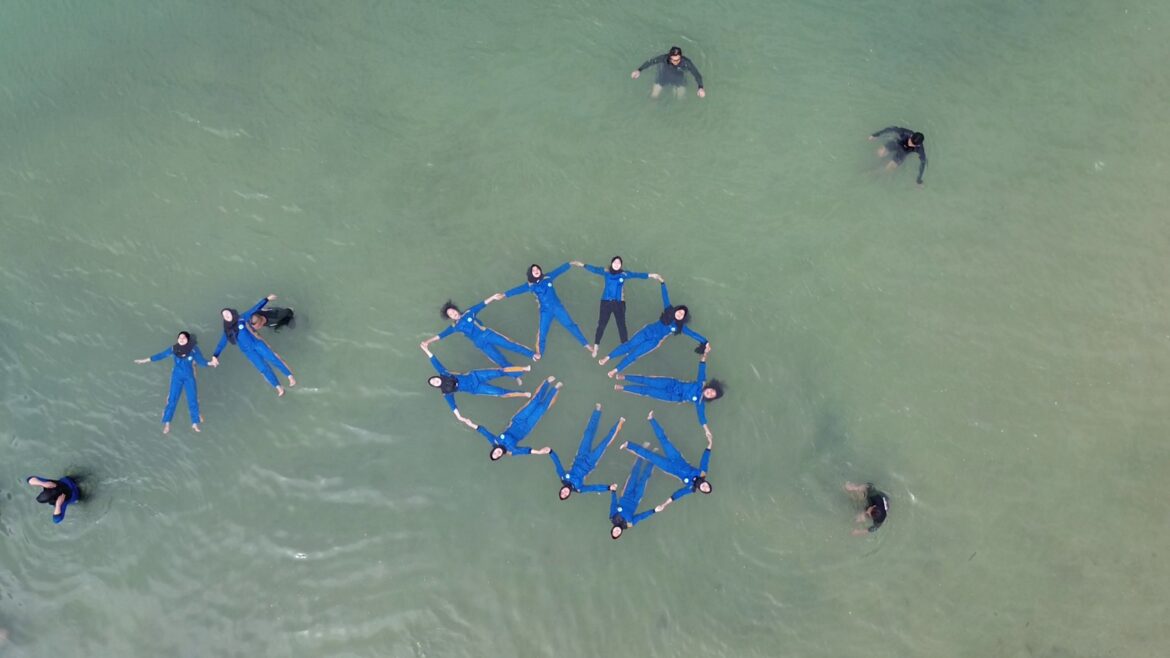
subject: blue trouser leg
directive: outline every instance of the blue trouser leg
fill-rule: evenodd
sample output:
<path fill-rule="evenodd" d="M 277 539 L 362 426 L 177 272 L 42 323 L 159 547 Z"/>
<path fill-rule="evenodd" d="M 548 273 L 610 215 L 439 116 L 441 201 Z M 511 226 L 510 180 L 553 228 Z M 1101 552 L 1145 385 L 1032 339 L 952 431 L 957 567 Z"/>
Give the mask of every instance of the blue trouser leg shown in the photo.
<path fill-rule="evenodd" d="M 592 413 L 588 422 L 574 460 L 574 464 L 583 458 L 588 459 L 601 415 L 601 411 L 596 409 Z"/>
<path fill-rule="evenodd" d="M 525 437 L 538 422 L 551 403 L 552 395 L 556 391 L 546 380 L 525 406 L 514 415 L 505 432 L 517 437 Z"/>
<path fill-rule="evenodd" d="M 486 339 L 487 343 L 516 353 L 530 359 L 534 356 L 534 352 L 525 346 L 514 341 L 496 332 L 489 330 L 486 334 Z"/>
<path fill-rule="evenodd" d="M 265 342 L 258 340 L 254 343 L 254 348 L 259 356 L 269 363 L 286 376 L 291 376 L 291 372 L 287 366 L 271 349 Z"/>
<path fill-rule="evenodd" d="M 631 474 L 632 484 L 630 489 L 626 491 L 623 497 L 623 506 L 627 509 L 631 518 L 636 513 L 636 509 L 643 496 L 647 482 L 653 471 L 653 467 L 652 462 L 648 462 L 644 459 L 640 464 L 643 470 Z"/>
<path fill-rule="evenodd" d="M 686 462 L 682 455 L 669 439 L 659 424 L 655 421 L 652 425 L 653 429 L 666 457 L 672 461 L 684 463 Z"/>
<path fill-rule="evenodd" d="M 480 384 L 473 390 L 464 390 L 463 392 L 478 395 L 503 397 L 516 391 L 513 391 L 489 384 Z"/>
<path fill-rule="evenodd" d="M 190 376 L 184 383 L 184 388 L 192 424 L 197 424 L 201 422 L 201 418 L 198 399 L 196 379 Z"/>
<path fill-rule="evenodd" d="M 546 348 L 547 336 L 554 318 L 554 313 L 550 311 L 547 313 L 542 305 L 539 320 L 538 347 L 538 352 L 544 354 Z"/>
<path fill-rule="evenodd" d="M 604 453 L 615 437 L 618 429 L 618 423 L 615 423 L 607 435 L 599 445 L 589 454 L 590 463 L 595 464 L 600 460 Z"/>
<path fill-rule="evenodd" d="M 674 380 L 665 377 L 638 375 L 627 375 L 625 380 L 638 384 L 661 389 L 669 388 Z"/>
<path fill-rule="evenodd" d="M 637 360 L 657 347 L 658 343 L 652 343 L 644 340 L 638 344 L 635 348 L 631 349 L 618 365 L 617 370 L 619 371 L 623 370 L 631 365 Z"/>
<path fill-rule="evenodd" d="M 476 345 L 488 358 L 501 367 L 511 367 L 512 365 L 504 355 L 494 345 L 488 343 L 476 344 Z"/>
<path fill-rule="evenodd" d="M 672 401 L 664 395 L 661 390 L 641 384 L 626 384 L 623 389 L 627 393 L 649 397 L 666 401 Z"/>
<path fill-rule="evenodd" d="M 248 359 L 270 385 L 275 388 L 279 386 L 279 382 L 275 374 L 261 355 L 255 353 L 251 350 L 245 350 L 241 349 L 241 351 Z"/>
<path fill-rule="evenodd" d="M 670 474 L 681 479 L 677 462 L 657 453 L 651 451 L 640 445 L 630 444 L 627 449 L 642 458 L 648 461 L 660 470 Z"/>
<path fill-rule="evenodd" d="M 555 311 L 555 317 L 581 345 L 588 345 L 587 340 L 578 326 L 572 319 L 567 310 L 562 305 Z"/>
<path fill-rule="evenodd" d="M 171 423 L 184 385 L 183 378 L 173 371 L 167 401 L 162 418 L 162 423 Z"/>
<path fill-rule="evenodd" d="M 519 377 L 524 373 L 520 372 L 508 372 L 503 369 L 485 369 L 471 372 L 467 374 L 474 376 L 478 384 L 486 384 L 491 381 L 498 378 L 507 376 L 514 377 Z"/>
<path fill-rule="evenodd" d="M 630 339 L 611 350 L 607 356 L 610 358 L 615 358 L 624 355 L 637 345 L 642 340 L 643 334 L 641 330 Z"/>

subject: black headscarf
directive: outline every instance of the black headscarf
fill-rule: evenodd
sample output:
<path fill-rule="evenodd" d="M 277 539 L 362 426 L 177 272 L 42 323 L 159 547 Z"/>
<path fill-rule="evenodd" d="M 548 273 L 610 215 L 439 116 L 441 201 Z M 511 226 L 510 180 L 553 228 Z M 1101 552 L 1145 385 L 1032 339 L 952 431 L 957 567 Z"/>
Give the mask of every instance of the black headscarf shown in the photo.
<path fill-rule="evenodd" d="M 665 325 L 676 324 L 680 330 L 690 319 L 688 306 L 682 305 L 667 307 L 660 316 L 660 322 Z M 680 309 L 686 311 L 683 320 L 677 321 L 674 316 L 675 312 Z"/>
<path fill-rule="evenodd" d="M 174 354 L 179 357 L 184 358 L 190 355 L 196 345 L 196 341 L 194 336 L 188 332 L 184 331 L 178 335 L 185 335 L 187 338 L 187 343 L 184 345 L 180 345 L 177 341 L 172 347 Z"/>
<path fill-rule="evenodd" d="M 543 279 L 544 275 L 543 269 L 539 265 L 534 263 L 535 264 L 530 265 L 527 271 L 526 275 L 528 283 L 535 283 Z M 532 274 L 532 268 L 536 267 L 541 270 L 541 277 L 534 277 Z"/>
<path fill-rule="evenodd" d="M 606 269 L 612 274 L 617 274 L 623 270 L 614 270 L 612 266 L 613 261 L 622 258 L 619 256 L 615 256 L 610 259 L 609 264 Z M 624 270 L 624 259 L 623 261 L 622 269 Z"/>
<path fill-rule="evenodd" d="M 232 319 L 223 321 L 223 327 L 224 333 L 230 344 L 237 344 L 237 339 L 239 331 L 238 324 L 239 318 L 239 314 L 238 310 L 230 308 L 225 308 L 221 310 L 221 318 L 222 316 L 222 311 L 228 311 Z"/>
<path fill-rule="evenodd" d="M 441 382 L 439 389 L 443 394 L 450 394 L 456 392 L 458 389 L 458 382 L 457 378 L 445 375 L 439 375 Z"/>

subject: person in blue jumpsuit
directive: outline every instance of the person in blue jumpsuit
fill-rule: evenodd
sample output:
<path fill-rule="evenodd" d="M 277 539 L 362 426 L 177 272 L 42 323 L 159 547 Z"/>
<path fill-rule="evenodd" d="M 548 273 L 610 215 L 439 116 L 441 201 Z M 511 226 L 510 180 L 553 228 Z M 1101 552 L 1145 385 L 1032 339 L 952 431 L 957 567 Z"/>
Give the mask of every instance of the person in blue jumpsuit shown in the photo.
<path fill-rule="evenodd" d="M 492 302 L 503 298 L 502 293 L 491 296 L 462 313 L 452 301 L 448 300 L 441 309 L 442 316 L 452 322 L 451 326 L 419 345 L 425 352 L 429 344 L 443 339 L 457 332 L 462 333 L 481 351 L 492 361 L 502 368 L 513 366 L 499 349 L 506 349 L 530 359 L 535 359 L 535 353 L 530 349 L 493 330 L 486 327 L 478 320 L 477 314 Z"/>
<path fill-rule="evenodd" d="M 268 302 L 276 299 L 276 295 L 270 294 L 241 315 L 236 309 L 226 308 L 221 310 L 224 333 L 217 345 L 209 364 L 213 367 L 218 367 L 220 355 L 229 343 L 236 345 L 265 379 L 276 391 L 278 396 L 282 396 L 286 393 L 273 371 L 273 366 L 288 378 L 290 388 L 296 386 L 296 381 L 287 365 L 264 341 L 255 334 L 250 325 L 251 317 L 262 309 Z"/>
<path fill-rule="evenodd" d="M 699 467 L 695 467 L 689 464 L 674 445 L 670 441 L 651 411 L 647 418 L 665 454 L 660 455 L 643 446 L 623 443 L 621 447 L 650 462 L 657 468 L 679 479 L 684 485 L 654 510 L 660 512 L 673 502 L 696 491 L 706 494 L 711 493 L 712 487 L 706 478 L 708 470 L 712 445 L 710 436 L 707 441 L 707 447 L 702 456 Z"/>
<path fill-rule="evenodd" d="M 27 477 L 26 481 L 30 486 L 43 488 L 37 497 L 37 502 L 54 505 L 53 520 L 54 524 L 59 524 L 64 518 L 68 505 L 78 501 L 82 495 L 80 487 L 73 477 L 65 476 L 58 480 L 52 480 L 35 476 Z"/>
<path fill-rule="evenodd" d="M 547 335 L 554 319 L 564 326 L 575 339 L 586 349 L 591 349 L 585 337 L 560 300 L 554 288 L 554 280 L 570 269 L 570 263 L 565 263 L 546 275 L 538 264 L 530 265 L 527 275 L 527 282 L 505 292 L 504 297 L 512 297 L 531 292 L 538 302 L 539 314 L 539 324 L 536 353 L 533 359 L 539 359 L 546 349 Z"/>
<path fill-rule="evenodd" d="M 623 269 L 623 259 L 619 256 L 614 256 L 607 268 L 585 264 L 580 261 L 571 261 L 573 266 L 580 267 L 604 279 L 604 285 L 599 312 L 599 318 L 591 353 L 591 357 L 596 357 L 600 341 L 612 315 L 616 321 L 621 342 L 628 342 L 628 332 L 625 318 L 626 304 L 624 298 L 624 284 L 627 279 L 654 279 L 663 283 L 662 277 L 658 274 L 627 271 Z"/>
<path fill-rule="evenodd" d="M 601 416 L 601 404 L 597 403 L 589 420 L 570 470 L 566 472 L 555 450 L 549 454 L 562 484 L 559 493 L 560 500 L 567 500 L 573 492 L 584 493 L 597 493 L 616 490 L 616 484 L 585 484 L 584 480 L 594 469 L 604 453 L 624 424 L 625 418 L 621 417 L 595 448 L 593 444 Z"/>
<path fill-rule="evenodd" d="M 703 351 L 708 343 L 706 338 L 686 326 L 690 319 L 689 310 L 685 305 L 672 306 L 666 284 L 661 282 L 661 291 L 664 310 L 657 321 L 648 324 L 638 331 L 630 340 L 617 347 L 598 362 L 603 366 L 613 357 L 624 356 L 617 366 L 607 374 L 612 377 L 627 368 L 640 358 L 658 348 L 670 336 L 685 334 L 699 343 L 698 351 Z"/>
<path fill-rule="evenodd" d="M 205 358 L 190 333 L 183 331 L 178 334 L 175 344 L 150 357 L 134 360 L 138 364 L 156 362 L 169 356 L 173 357 L 173 366 L 169 394 L 162 418 L 163 434 L 169 433 L 171 423 L 180 397 L 185 391 L 193 430 L 200 433 L 199 423 L 203 422 L 199 407 L 196 380 L 196 364 L 203 367 L 209 367 L 209 363 Z"/>
<path fill-rule="evenodd" d="M 460 414 L 455 399 L 455 393 L 461 393 L 509 398 L 532 396 L 528 392 L 505 389 L 488 383 L 500 377 L 515 377 L 518 382 L 523 373 L 531 370 L 531 366 L 515 366 L 499 369 L 483 369 L 462 373 L 452 373 L 424 346 L 424 351 L 428 356 L 438 375 L 428 378 L 428 384 L 440 391 L 457 419 L 473 428 L 475 424 Z"/>
<path fill-rule="evenodd" d="M 637 395 L 649 397 L 672 403 L 693 403 L 696 408 L 698 420 L 709 440 L 712 436 L 705 412 L 705 404 L 723 396 L 723 385 L 719 380 L 706 380 L 706 360 L 711 348 L 709 344 L 705 346 L 699 365 L 696 380 L 688 382 L 666 377 L 616 374 L 615 379 L 627 381 L 626 385 L 615 384 L 614 389 Z"/>
<path fill-rule="evenodd" d="M 611 538 L 615 540 L 619 539 L 626 529 L 634 526 L 653 515 L 657 510 L 653 508 L 640 513 L 636 511 L 644 495 L 647 483 L 653 471 L 653 465 L 645 459 L 639 458 L 635 462 L 624 486 L 620 500 L 615 491 L 611 490 L 610 520 L 612 525 L 611 530 Z"/>
<path fill-rule="evenodd" d="M 547 446 L 535 450 L 528 447 L 519 445 L 536 426 L 542 417 L 554 403 L 563 384 L 559 382 L 553 385 L 555 378 L 550 376 L 538 389 L 531 398 L 512 418 L 503 432 L 497 435 L 492 433 L 481 425 L 475 424 L 473 428 L 485 437 L 492 446 L 489 456 L 492 461 L 499 461 L 505 454 L 522 455 L 534 454 L 541 455 L 551 453 L 551 448 Z"/>

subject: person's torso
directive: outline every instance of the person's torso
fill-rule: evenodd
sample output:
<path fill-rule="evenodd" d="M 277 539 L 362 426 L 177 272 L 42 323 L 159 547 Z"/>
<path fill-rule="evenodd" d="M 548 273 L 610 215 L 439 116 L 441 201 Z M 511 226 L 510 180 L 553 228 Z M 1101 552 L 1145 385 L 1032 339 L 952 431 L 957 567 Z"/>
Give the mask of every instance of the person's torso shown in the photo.
<path fill-rule="evenodd" d="M 614 273 L 607 271 L 605 275 L 605 284 L 602 299 L 605 301 L 621 301 L 623 298 L 623 287 L 627 276 L 625 271 Z"/>
<path fill-rule="evenodd" d="M 480 326 L 475 315 L 470 313 L 465 313 L 457 322 L 455 326 L 458 331 L 469 337 L 473 337 L 483 331 L 483 327 Z"/>
<path fill-rule="evenodd" d="M 547 278 L 530 285 L 533 293 L 542 305 L 547 302 L 554 302 L 559 301 L 556 294 L 552 280 Z"/>

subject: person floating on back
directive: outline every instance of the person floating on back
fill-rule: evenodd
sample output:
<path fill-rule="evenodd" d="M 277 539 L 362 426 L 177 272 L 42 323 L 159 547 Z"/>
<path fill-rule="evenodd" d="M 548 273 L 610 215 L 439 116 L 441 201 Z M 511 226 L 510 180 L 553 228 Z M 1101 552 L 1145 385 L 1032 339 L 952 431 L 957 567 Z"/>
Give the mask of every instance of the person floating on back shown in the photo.
<path fill-rule="evenodd" d="M 705 97 L 705 90 L 700 72 L 690 59 L 682 54 L 681 48 L 673 45 L 666 54 L 660 55 L 647 60 L 631 73 L 631 79 L 639 79 L 641 71 L 653 66 L 659 66 L 658 73 L 652 88 L 651 97 L 655 99 L 659 97 L 664 87 L 673 87 L 676 97 L 681 99 L 684 95 L 686 83 L 685 73 L 689 71 L 694 78 L 698 89 L 696 94 L 701 98 Z"/>
<path fill-rule="evenodd" d="M 615 379 L 627 381 L 627 384 L 615 384 L 614 389 L 619 391 L 624 390 L 628 393 L 644 396 L 675 403 L 691 403 L 695 405 L 699 422 L 709 441 L 712 437 L 705 413 L 705 404 L 723 396 L 723 385 L 719 380 L 706 380 L 706 360 L 711 348 L 707 343 L 699 363 L 696 381 L 688 382 L 666 377 L 616 374 Z"/>
<path fill-rule="evenodd" d="M 920 160 L 920 165 L 917 180 L 918 186 L 923 184 L 923 176 L 927 163 L 923 133 L 896 126 L 890 126 L 870 135 L 868 139 L 872 141 L 887 133 L 894 133 L 895 139 L 889 141 L 876 152 L 879 158 L 891 157 L 886 166 L 887 170 L 891 170 L 899 166 L 910 153 L 917 153 Z"/>
<path fill-rule="evenodd" d="M 612 315 L 616 320 L 621 343 L 628 342 L 628 334 L 625 316 L 626 306 L 624 298 L 624 284 L 627 279 L 654 279 L 663 283 L 662 277 L 658 274 L 627 271 L 623 269 L 623 262 L 621 256 L 614 256 L 607 268 L 586 264 L 580 261 L 571 261 L 572 266 L 581 267 L 592 273 L 604 278 L 605 282 L 599 310 L 599 317 L 591 353 L 592 357 L 596 357 L 600 341 Z"/>
<path fill-rule="evenodd" d="M 511 363 L 499 349 L 506 349 L 533 360 L 536 355 L 532 350 L 487 327 L 480 322 L 477 316 L 488 304 L 504 298 L 502 294 L 497 294 L 486 299 L 463 312 L 449 299 L 441 308 L 442 316 L 451 322 L 451 325 L 438 334 L 422 342 L 420 346 L 425 352 L 430 343 L 444 339 L 456 332 L 464 334 L 476 347 L 501 368 L 512 367 Z"/>
<path fill-rule="evenodd" d="M 234 308 L 225 308 L 220 311 L 223 324 L 223 335 L 219 341 L 210 361 L 211 367 L 218 367 L 220 355 L 229 343 L 238 346 L 240 350 L 276 392 L 278 396 L 284 396 L 285 390 L 280 384 L 273 370 L 273 366 L 288 378 L 289 387 L 296 386 L 296 381 L 287 365 L 252 329 L 250 322 L 253 315 L 262 310 L 267 303 L 276 299 L 276 295 L 270 294 L 242 314 Z"/>
<path fill-rule="evenodd" d="M 505 454 L 520 455 L 532 454 L 542 455 L 551 453 L 551 448 L 547 446 L 537 449 L 519 445 L 536 426 L 542 417 L 554 403 L 563 384 L 559 382 L 553 385 L 555 378 L 550 376 L 538 389 L 531 398 L 513 417 L 503 432 L 497 435 L 492 433 L 482 426 L 465 419 L 463 421 L 484 436 L 492 446 L 489 456 L 492 461 L 499 461 Z"/>
<path fill-rule="evenodd" d="M 531 397 L 530 392 L 509 390 L 488 383 L 495 379 L 507 376 L 519 379 L 524 373 L 531 370 L 531 366 L 511 366 L 506 368 L 473 370 L 465 373 L 451 373 L 424 344 L 422 349 L 428 356 L 438 375 L 428 378 L 428 384 L 442 393 L 455 417 L 466 424 L 471 423 L 459 412 L 455 399 L 455 393 L 461 393 L 509 398 L 518 397 Z"/>
<path fill-rule="evenodd" d="M 178 334 L 175 344 L 150 357 L 135 360 L 136 365 L 159 361 L 169 356 L 173 356 L 173 364 L 169 394 L 162 418 L 163 434 L 169 433 L 172 420 L 180 397 L 185 391 L 193 430 L 199 433 L 202 420 L 199 407 L 196 380 L 196 364 L 203 367 L 209 367 L 209 363 L 200 350 L 194 338 L 190 333 L 183 331 Z"/>
<path fill-rule="evenodd" d="M 604 365 L 612 358 L 623 356 L 617 367 L 607 373 L 611 378 L 631 365 L 643 356 L 657 349 L 668 337 L 683 334 L 688 336 L 700 344 L 696 351 L 703 352 L 708 344 L 707 339 L 685 325 L 690 321 L 689 308 L 684 305 L 672 306 L 666 284 L 663 281 L 660 285 L 663 305 L 664 309 L 658 320 L 645 325 L 628 341 L 615 348 L 597 363 Z"/>
<path fill-rule="evenodd" d="M 35 476 L 31 476 L 25 480 L 30 486 L 43 488 L 36 498 L 38 503 L 50 504 L 54 506 L 53 517 L 54 524 L 59 524 L 64 518 L 68 505 L 78 501 L 81 495 L 81 490 L 75 479 L 67 475 L 58 480 L 52 480 Z"/>
<path fill-rule="evenodd" d="M 856 517 L 855 522 L 859 524 L 873 523 L 869 528 L 856 528 L 851 532 L 855 536 L 861 536 L 871 533 L 876 532 L 886 519 L 889 509 L 889 500 L 887 494 L 879 490 L 870 482 L 863 485 L 846 482 L 844 488 L 851 498 L 865 506 L 865 510 Z"/>
<path fill-rule="evenodd" d="M 711 493 L 712 487 L 706 478 L 709 466 L 712 444 L 709 436 L 707 447 L 702 456 L 698 468 L 690 465 L 668 438 L 651 411 L 647 417 L 660 443 L 664 454 L 660 455 L 643 446 L 635 445 L 631 446 L 624 442 L 621 447 L 650 462 L 658 469 L 679 479 L 684 485 L 654 510 L 660 512 L 673 502 L 696 491 L 706 494 Z"/>
<path fill-rule="evenodd" d="M 559 493 L 560 500 L 567 500 L 573 492 L 582 493 L 599 493 L 616 490 L 616 484 L 585 484 L 584 480 L 595 468 L 604 453 L 624 424 L 625 418 L 620 418 L 595 448 L 593 443 L 601 416 L 601 404 L 597 403 L 589 420 L 570 470 L 566 472 L 555 450 L 548 453 L 562 483 Z"/>
<path fill-rule="evenodd" d="M 653 471 L 653 465 L 645 459 L 638 458 L 635 462 L 624 486 L 622 495 L 619 500 L 615 488 L 611 490 L 610 520 L 612 525 L 611 530 L 611 537 L 615 540 L 619 539 L 625 530 L 636 525 L 656 513 L 654 508 L 638 513 L 636 511 L 644 495 L 647 483 Z"/>
<path fill-rule="evenodd" d="M 508 298 L 531 292 L 537 300 L 539 313 L 539 321 L 536 353 L 533 359 L 539 360 L 545 352 L 548 332 L 554 319 L 561 324 L 586 350 L 591 349 L 585 337 L 564 306 L 556 292 L 553 281 L 570 269 L 570 263 L 565 263 L 546 274 L 538 263 L 530 265 L 526 276 L 528 281 L 505 292 L 503 296 Z M 498 292 L 493 298 L 500 298 Z"/>

